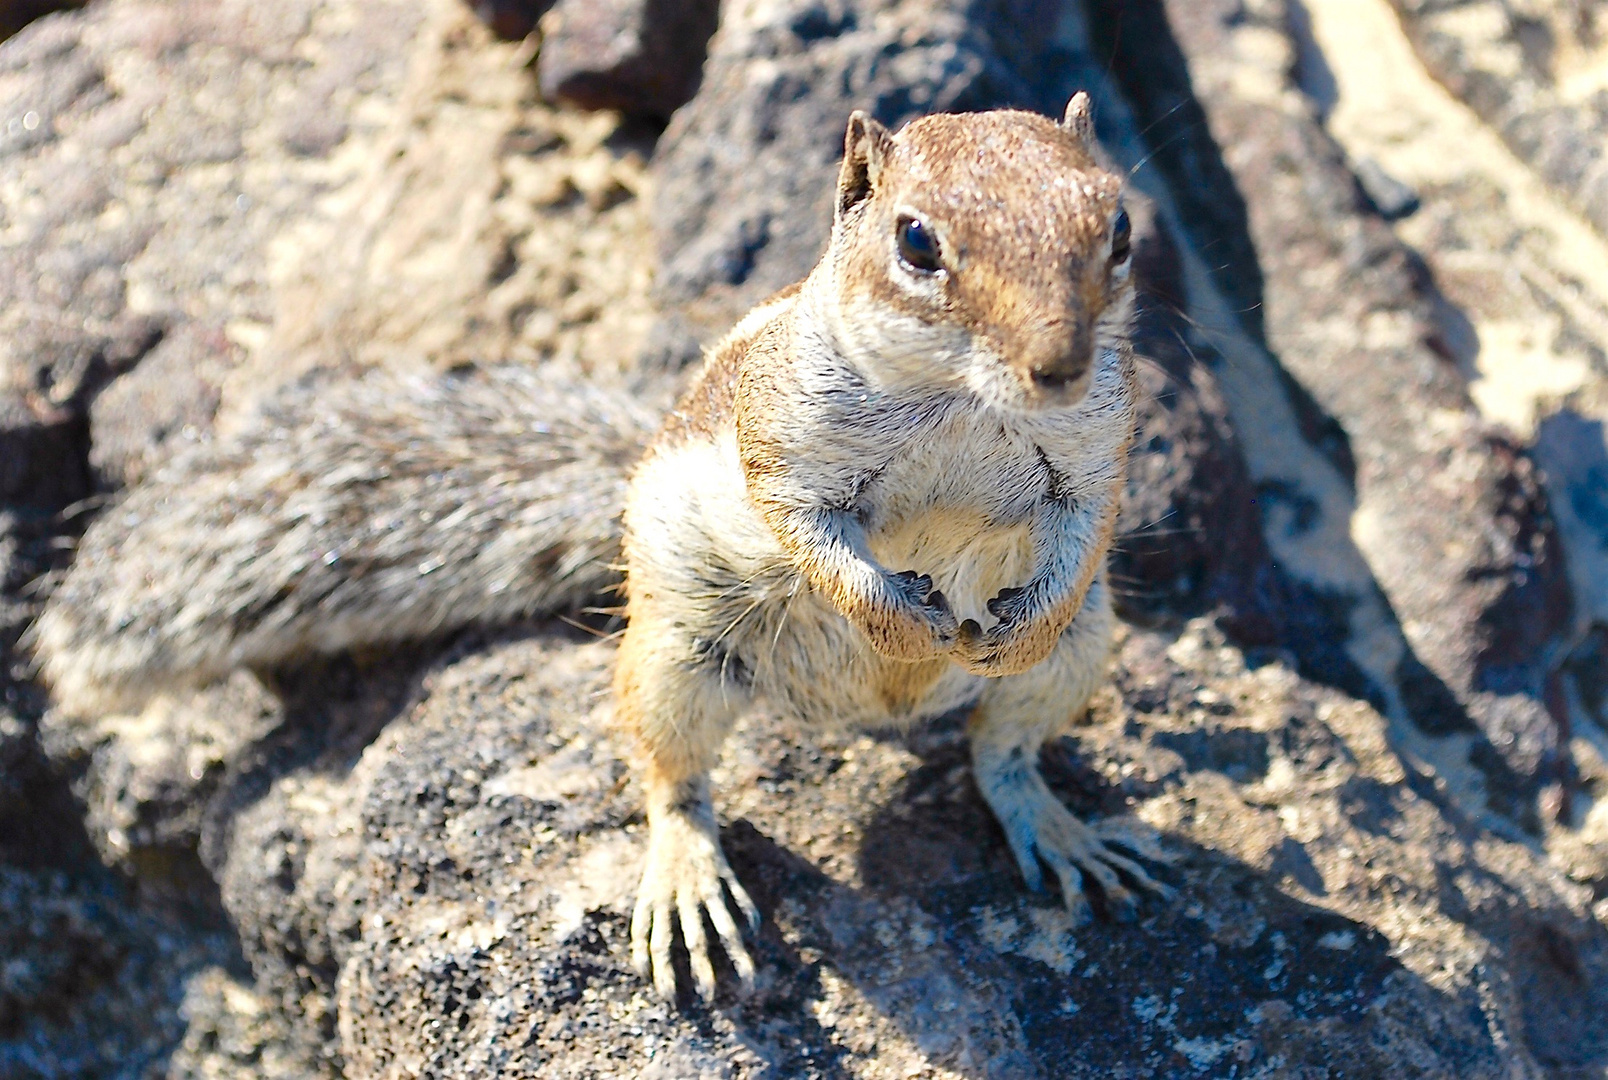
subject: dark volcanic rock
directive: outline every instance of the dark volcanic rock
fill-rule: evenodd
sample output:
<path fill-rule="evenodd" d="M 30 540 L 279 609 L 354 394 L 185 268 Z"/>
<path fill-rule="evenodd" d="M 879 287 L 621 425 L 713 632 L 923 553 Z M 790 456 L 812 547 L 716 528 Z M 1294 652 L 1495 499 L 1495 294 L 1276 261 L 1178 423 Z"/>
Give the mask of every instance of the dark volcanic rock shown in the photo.
<path fill-rule="evenodd" d="M 607 649 L 540 635 L 480 651 L 431 675 L 422 702 L 369 748 L 336 806 L 360 807 L 360 917 L 339 897 L 317 910 L 361 934 L 341 945 L 340 1028 L 346 1075 L 655 1076 L 874 1075 L 926 1067 L 982 1077 L 1139 1075 L 1386 1075 L 1410 1060 L 1426 1075 L 1500 1076 L 1523 1055 L 1493 1042 L 1487 1026 L 1539 1025 L 1579 1043 L 1587 1000 L 1565 1020 L 1549 1017 L 1549 996 L 1566 978 L 1538 943 L 1554 939 L 1583 974 L 1608 963 L 1608 934 L 1561 900 L 1521 894 L 1497 872 L 1478 901 L 1436 882 L 1476 856 L 1430 798 L 1412 793 L 1373 710 L 1301 682 L 1275 664 L 1252 672 L 1199 625 L 1178 638 L 1132 635 L 1121 654 L 1119 688 L 1052 763 L 1051 775 L 1080 813 L 1118 815 L 1139 810 L 1166 830 L 1185 897 L 1130 926 L 1099 923 L 1074 933 L 1057 903 L 1025 892 L 968 777 L 960 726 L 950 723 L 908 740 L 806 731 L 767 717 L 742 724 L 717 782 L 731 860 L 764 910 L 756 994 L 683 1013 L 653 999 L 629 971 L 627 929 L 641 827 L 606 717 Z M 1472 947 L 1484 970 L 1509 972 L 1486 1005 L 1471 984 L 1433 989 L 1412 972 L 1465 963 Z M 1404 953 L 1372 928 L 1383 911 L 1410 894 L 1423 924 Z M 352 810 L 323 826 L 321 844 L 345 847 Z"/>
<path fill-rule="evenodd" d="M 1122 617 L 1140 623 L 1215 610 L 1234 637 L 1243 644 L 1267 646 L 1288 639 L 1288 595 L 1291 587 L 1273 563 L 1262 535 L 1256 488 L 1247 470 L 1217 381 L 1194 344 L 1185 308 L 1186 290 L 1174 242 L 1150 201 L 1135 193 L 1127 198 L 1135 230 L 1135 272 L 1139 298 L 1133 332 L 1141 389 L 1136 436 L 1111 565 Z"/>
<path fill-rule="evenodd" d="M 201 935 L 175 918 L 159 918 L 133 910 L 121 885 L 104 871 L 26 870 L 0 864 L 0 1075 L 26 1080 L 38 1078 L 158 1075 L 170 1049 L 184 1029 L 175 1007 L 187 975 L 228 953 L 222 934 Z"/>
<path fill-rule="evenodd" d="M 763 296 L 799 279 L 817 259 L 831 224 L 831 197 L 848 114 L 861 107 L 889 125 L 927 112 L 982 107 L 1024 100 L 1027 89 L 1006 73 L 988 41 L 954 3 L 918 5 L 858 0 L 839 6 L 792 3 L 731 7 L 710 44 L 699 95 L 678 113 L 657 146 L 653 166 L 658 204 L 656 224 L 663 261 L 655 285 L 664 304 L 683 307 L 702 338 L 721 333 Z"/>
<path fill-rule="evenodd" d="M 708 42 L 719 20 L 719 0 L 560 0 L 543 20 L 543 39 L 537 67 L 539 84 L 543 97 L 588 109 L 616 109 L 635 116 L 666 120 L 696 92 Z"/>
<path fill-rule="evenodd" d="M 80 6 L 82 0 L 0 0 L 0 41 L 15 33 L 30 22 L 52 12 L 66 8 Z"/>
<path fill-rule="evenodd" d="M 524 38 L 534 30 L 541 15 L 552 6 L 553 0 L 468 0 L 470 6 L 478 17 L 497 35 L 506 40 L 516 40 Z"/>

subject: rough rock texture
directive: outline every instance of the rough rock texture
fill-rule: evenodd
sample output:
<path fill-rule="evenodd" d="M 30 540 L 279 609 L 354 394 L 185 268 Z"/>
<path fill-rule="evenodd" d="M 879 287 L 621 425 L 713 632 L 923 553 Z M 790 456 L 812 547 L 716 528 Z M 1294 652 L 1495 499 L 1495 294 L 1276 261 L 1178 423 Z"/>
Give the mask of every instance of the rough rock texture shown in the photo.
<path fill-rule="evenodd" d="M 665 121 L 696 92 L 708 41 L 719 21 L 719 0 L 561 0 L 542 20 L 542 44 L 537 66 L 539 87 L 544 98 L 588 109 L 615 109 L 636 116 Z"/>
<path fill-rule="evenodd" d="M 1328 3 L 1088 4 L 1027 0 L 983 4 L 790 0 L 728 5 L 697 95 L 656 140 L 648 128 L 543 105 L 526 45 L 499 44 L 458 2 L 170 5 L 108 1 L 38 23 L 0 48 L 0 373 L 0 1075 L 213 1077 L 522 1076 L 633 1077 L 1588 1076 L 1608 1068 L 1608 766 L 1603 744 L 1608 596 L 1588 569 L 1607 538 L 1596 279 L 1556 286 L 1569 245 L 1517 218 L 1521 184 L 1427 178 L 1345 126 L 1346 99 L 1322 94 Z M 49 714 L 12 648 L 87 512 L 165 461 L 175 440 L 230 438 L 272 388 L 313 368 L 471 369 L 485 361 L 539 363 L 634 384 L 660 402 L 701 341 L 816 257 L 847 110 L 864 106 L 891 123 L 929 108 L 1012 103 L 1053 111 L 1080 85 L 1096 93 L 1102 142 L 1135 180 L 1146 398 L 1117 565 L 1127 617 L 1111 686 L 1046 766 L 1070 806 L 1161 844 L 1179 900 L 1073 932 L 1052 897 L 1027 895 L 968 773 L 958 716 L 909 734 L 807 731 L 767 714 L 743 722 L 715 781 L 732 863 L 764 910 L 755 996 L 672 1009 L 629 972 L 625 937 L 643 824 L 605 693 L 613 645 L 549 624 L 343 656 L 164 700 L 137 717 Z M 1579 360 L 1565 391 L 1528 394 L 1534 422 L 1505 423 L 1492 311 L 1523 323 L 1536 305 L 1549 316 L 1546 360 Z M 1367 156 L 1416 188 L 1424 207 L 1392 232 L 1363 202 L 1346 164 Z M 1475 258 L 1494 249 L 1521 274 L 1502 277 Z"/>
<path fill-rule="evenodd" d="M 184 1023 L 176 1008 L 185 993 L 184 979 L 203 965 L 228 955 L 227 936 L 215 929 L 209 934 L 182 910 L 153 914 L 130 907 L 124 887 L 107 872 L 26 869 L 0 864 L 0 1059 L 0 1075 L 22 1078 L 162 1075 L 171 1047 L 183 1035 Z"/>
<path fill-rule="evenodd" d="M 1394 0 L 1406 30 L 1430 71 L 1492 126 L 1521 158 L 1570 198 L 1600 230 L 1608 231 L 1608 37 L 1608 6 L 1596 0 L 1545 0 L 1515 3 L 1510 0 Z"/>
<path fill-rule="evenodd" d="M 1498 1076 L 1531 1057 L 1492 1033 L 1524 1031 L 1544 1064 L 1568 1067 L 1601 1059 L 1596 1017 L 1608 938 L 1580 907 L 1584 895 L 1525 849 L 1456 823 L 1429 779 L 1404 770 L 1375 711 L 1270 664 L 1253 671 L 1205 625 L 1175 635 L 1132 633 L 1121 651 L 1118 683 L 1054 764 L 1053 775 L 1080 812 L 1130 814 L 1164 830 L 1189 896 L 1130 925 L 1072 933 L 1053 898 L 1026 895 L 969 776 L 956 722 L 906 737 L 798 730 L 769 717 L 744 724 L 717 782 L 732 860 L 765 911 L 757 994 L 684 1015 L 652 999 L 628 973 L 626 930 L 641 826 L 603 698 L 610 649 L 547 633 L 508 641 L 444 665 L 425 679 L 422 702 L 387 727 L 348 776 L 279 784 L 294 795 L 272 811 L 298 857 L 289 872 L 273 856 L 240 860 L 280 921 L 322 928 L 339 957 L 339 1040 L 349 1075 L 538 1076 L 962 1075 L 967 1076 L 1382 1075 L 1411 1062 L 1415 1075 Z M 1409 896 L 1415 925 L 1389 940 L 1379 929 Z M 331 890 L 325 860 L 333 850 L 353 880 Z"/>
<path fill-rule="evenodd" d="M 1265 275 L 1258 311 L 1267 341 L 1323 411 L 1341 423 L 1357 501 L 1353 533 L 1401 625 L 1407 650 L 1397 663 L 1394 696 L 1427 735 L 1476 734 L 1468 758 L 1487 775 L 1490 805 L 1529 829 L 1536 828 L 1539 787 L 1557 777 L 1557 724 L 1543 703 L 1545 686 L 1571 627 L 1571 589 L 1544 489 L 1524 448 L 1480 418 L 1438 318 L 1435 292 L 1421 261 L 1367 210 L 1344 158 L 1293 81 L 1295 50 L 1282 4 L 1263 4 L 1249 17 L 1240 4 L 1164 5 L 1177 41 L 1147 37 L 1128 8 L 1126 30 L 1111 11 L 1118 65 L 1132 82 L 1150 72 L 1140 116 L 1168 134 L 1188 132 L 1189 110 L 1164 115 L 1175 98 L 1194 103 L 1207 123 L 1191 133 L 1195 145 L 1161 155 L 1162 167 L 1180 189 L 1215 153 L 1203 139 L 1228 148 L 1213 171 L 1226 169 L 1247 210 L 1238 251 L 1254 250 Z M 1202 247 L 1217 238 L 1212 227 L 1237 231 L 1231 214 L 1185 221 Z"/>
<path fill-rule="evenodd" d="M 1213 609 L 1242 645 L 1267 646 L 1289 641 L 1292 585 L 1275 565 L 1262 535 L 1255 486 L 1245 464 L 1218 381 L 1190 346 L 1185 283 L 1175 242 L 1152 203 L 1135 194 L 1129 201 L 1135 229 L 1135 274 L 1139 300 L 1133 331 L 1141 389 L 1135 446 L 1111 564 L 1122 618 L 1134 622 L 1173 618 Z"/>
<path fill-rule="evenodd" d="M 661 260 L 654 287 L 665 304 L 686 305 L 700 340 L 718 334 L 758 300 L 797 279 L 818 257 L 831 222 L 831 198 L 848 112 L 860 106 L 884 122 L 896 124 L 924 112 L 981 107 L 1026 94 L 1002 72 L 987 39 L 955 3 L 925 4 L 859 0 L 841 5 L 766 3 L 733 6 L 710 43 L 700 94 L 676 115 L 660 142 L 652 165 L 658 202 L 655 220 Z M 730 190 L 729 177 L 747 176 L 740 191 Z"/>

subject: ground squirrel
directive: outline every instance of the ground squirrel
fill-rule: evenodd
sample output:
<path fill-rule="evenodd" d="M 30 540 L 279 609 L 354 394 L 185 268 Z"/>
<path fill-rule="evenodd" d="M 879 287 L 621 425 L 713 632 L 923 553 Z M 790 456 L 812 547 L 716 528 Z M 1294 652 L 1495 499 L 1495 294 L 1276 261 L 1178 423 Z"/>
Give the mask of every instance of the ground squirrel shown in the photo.
<path fill-rule="evenodd" d="M 43 670 L 65 708 L 108 709 L 172 681 L 211 679 L 235 666 L 270 667 L 307 651 L 345 648 L 553 609 L 605 587 L 616 550 L 626 566 L 627 623 L 614 676 L 617 712 L 643 755 L 649 846 L 632 927 L 633 960 L 663 994 L 677 989 L 669 948 L 679 924 L 699 993 L 715 990 L 705 917 L 743 981 L 754 972 L 736 916 L 758 916 L 721 852 L 707 778 L 733 719 L 756 698 L 811 722 L 898 724 L 968 706 L 974 776 L 1032 887 L 1050 867 L 1075 918 L 1088 914 L 1084 877 L 1094 878 L 1110 910 L 1131 910 L 1130 885 L 1165 893 L 1143 866 L 1066 810 L 1038 774 L 1037 751 L 1081 710 L 1107 665 L 1114 616 L 1105 571 L 1134 425 L 1129 226 L 1119 178 L 1097 163 L 1087 95 L 1076 95 L 1061 122 L 1014 110 L 920 118 L 894 134 L 860 112 L 849 120 L 829 247 L 809 277 L 758 306 L 709 353 L 700 375 L 650 441 L 651 419 L 624 397 L 527 372 L 497 372 L 488 380 L 393 381 L 384 375 L 293 393 L 247 438 L 179 458 L 92 525 L 33 633 Z"/>

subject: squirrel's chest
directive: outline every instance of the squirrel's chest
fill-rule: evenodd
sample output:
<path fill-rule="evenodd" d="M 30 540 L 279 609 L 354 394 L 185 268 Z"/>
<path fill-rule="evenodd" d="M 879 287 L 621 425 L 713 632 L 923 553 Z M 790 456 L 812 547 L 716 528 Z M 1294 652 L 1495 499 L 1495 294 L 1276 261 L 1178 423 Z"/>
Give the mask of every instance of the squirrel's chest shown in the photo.
<path fill-rule="evenodd" d="M 872 541 L 925 528 L 943 532 L 979 532 L 1029 521 L 1046 492 L 1050 477 L 1041 451 L 1028 433 L 1012 430 L 986 417 L 963 414 L 906 437 L 891 439 L 887 455 L 869 466 L 855 505 Z"/>
<path fill-rule="evenodd" d="M 930 574 L 959 611 L 980 606 L 1000 586 L 1024 577 L 1031 564 L 1030 522 L 1047 491 L 1049 473 L 1031 439 L 984 420 L 962 417 L 902 444 L 865 484 L 857 503 L 872 551 L 882 565 Z"/>

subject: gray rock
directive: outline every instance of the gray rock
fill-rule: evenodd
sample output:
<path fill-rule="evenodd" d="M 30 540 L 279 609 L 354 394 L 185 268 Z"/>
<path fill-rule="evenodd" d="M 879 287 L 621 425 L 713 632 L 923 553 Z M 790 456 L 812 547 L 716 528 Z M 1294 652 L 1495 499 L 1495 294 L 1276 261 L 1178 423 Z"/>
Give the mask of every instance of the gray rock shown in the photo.
<path fill-rule="evenodd" d="M 1025 98 L 1025 90 L 1003 68 L 986 38 L 953 3 L 914 5 L 865 0 L 840 5 L 791 0 L 729 9 L 711 43 L 698 96 L 678 112 L 656 148 L 652 169 L 658 203 L 655 221 L 662 261 L 655 285 L 663 304 L 682 308 L 703 338 L 720 333 L 760 298 L 800 278 L 817 259 L 831 222 L 830 203 L 847 115 L 859 107 L 894 125 L 924 112 L 982 107 Z"/>
<path fill-rule="evenodd" d="M 1118 689 L 1051 764 L 1056 783 L 1080 812 L 1161 821 L 1183 897 L 1129 926 L 1098 923 L 1074 934 L 1054 899 L 1025 893 L 969 780 L 957 722 L 904 739 L 804 731 L 765 716 L 741 725 L 717 782 L 731 860 L 764 911 L 756 995 L 682 1013 L 656 1001 L 629 970 L 627 930 L 641 826 L 602 703 L 610 650 L 544 634 L 478 651 L 430 676 L 421 702 L 371 746 L 348 781 L 361 808 L 359 937 L 341 947 L 340 1036 L 347 1075 L 637 1076 L 662 1067 L 677 1075 L 875 1075 L 920 1067 L 986 1077 L 1217 1074 L 1224 1068 L 1375 1076 L 1410 1060 L 1429 1073 L 1495 1077 L 1531 1061 L 1532 1050 L 1492 1040 L 1494 1030 L 1547 1030 L 1575 1055 L 1591 1043 L 1582 1024 L 1599 989 L 1559 1016 L 1548 997 L 1575 970 L 1594 987 L 1608 958 L 1608 934 L 1580 908 L 1582 894 L 1507 862 L 1478 857 L 1428 787 L 1403 774 L 1375 712 L 1270 665 L 1250 672 L 1210 629 L 1196 624 L 1179 637 L 1131 634 L 1120 655 Z M 1464 957 L 1473 940 L 1497 991 L 1485 999 L 1472 980 L 1428 985 L 1419 974 Z M 1377 923 L 1408 894 L 1426 930 L 1404 951 L 1388 944 Z M 1479 872 L 1494 891 L 1473 906 L 1421 849 Z M 326 909 L 345 926 L 339 899 Z"/>
<path fill-rule="evenodd" d="M 1135 232 L 1135 272 L 1139 298 L 1133 333 L 1141 390 L 1130 472 L 1111 562 L 1122 618 L 1142 624 L 1214 611 L 1239 643 L 1251 646 L 1271 646 L 1289 639 L 1293 584 L 1277 569 L 1263 539 L 1255 486 L 1248 472 L 1210 361 L 1219 360 L 1204 343 L 1195 344 L 1186 309 L 1186 289 L 1174 241 L 1150 200 L 1132 192 L 1127 201 Z"/>
<path fill-rule="evenodd" d="M 587 109 L 616 109 L 631 115 L 666 120 L 696 92 L 707 45 L 719 19 L 719 0 L 560 0 L 542 20 L 543 36 L 537 67 L 539 84 L 543 97 Z"/>
<path fill-rule="evenodd" d="M 1420 198 L 1412 188 L 1389 174 L 1378 162 L 1371 158 L 1363 158 L 1355 163 L 1354 170 L 1357 180 L 1370 204 L 1388 221 L 1410 216 L 1420 208 Z"/>
<path fill-rule="evenodd" d="M 168 432 L 209 428 L 220 385 L 244 358 L 233 337 L 248 340 L 274 317 L 266 302 L 267 242 L 333 186 L 329 170 L 310 158 L 309 125 L 330 114 L 336 96 L 349 117 L 365 102 L 382 103 L 402 76 L 401 48 L 419 20 L 411 5 L 395 5 L 395 18 L 365 17 L 348 32 L 332 21 L 312 26 L 310 1 L 276 5 L 270 18 L 250 4 L 179 4 L 155 13 L 135 4 L 51 15 L 0 44 L 0 151 L 8 177 L 0 208 L 7 232 L 0 244 L 0 498 L 58 507 L 90 494 L 93 479 L 86 468 L 91 404 L 107 385 L 131 371 L 164 338 L 157 370 L 118 390 L 95 421 L 107 434 L 96 460 L 102 481 L 121 482 L 152 462 Z M 243 132 L 288 131 L 285 141 L 244 154 Z M 143 395 L 144 420 L 115 418 L 128 398 Z M 194 63 L 156 62 L 195 47 Z M 198 55 L 212 48 L 218 62 L 202 62 Z"/>
<path fill-rule="evenodd" d="M 1599 47 L 1605 23 L 1600 3 L 1550 0 L 1517 5 L 1497 0 L 1393 0 L 1407 33 L 1430 72 L 1496 130 L 1514 152 L 1562 192 L 1602 230 L 1608 232 L 1608 93 L 1574 90 L 1567 85 L 1571 73 Z"/>
<path fill-rule="evenodd" d="M 196 851 L 206 810 L 226 772 L 284 721 L 279 702 L 251 676 L 241 672 L 227 682 L 188 698 L 158 698 L 138 716 L 121 715 L 87 718 L 50 712 L 41 720 L 41 743 L 56 766 L 75 777 L 75 795 L 84 803 L 86 827 L 106 861 L 137 870 L 144 864 L 154 864 L 155 876 L 174 859 Z"/>
<path fill-rule="evenodd" d="M 1244 377 L 1195 322 L 1203 261 L 1254 337 L 1264 332 L 1293 375 L 1273 424 L 1357 482 L 1360 505 L 1409 543 L 1367 553 L 1441 704 L 1480 725 L 1434 745 L 1489 746 L 1490 788 L 1522 822 L 1551 745 L 1530 683 L 1542 675 L 1566 605 L 1544 503 L 1523 450 L 1470 422 L 1460 378 L 1416 335 L 1440 329 L 1412 262 L 1358 205 L 1344 162 L 1305 113 L 1237 98 L 1234 87 L 1287 84 L 1231 34 L 1289 35 L 1278 5 L 1123 7 L 1150 52 L 1116 54 L 1136 118 L 1109 87 L 1076 3 L 946 5 L 780 0 L 747 6 L 716 34 L 700 94 L 676 115 L 654 153 L 665 333 L 641 384 L 656 397 L 699 341 L 815 260 L 846 112 L 864 106 L 891 122 L 929 108 L 1019 103 L 1054 109 L 1077 84 L 1100 91 L 1102 135 L 1113 148 L 1152 139 L 1165 182 L 1155 209 L 1137 199 L 1146 398 L 1118 569 L 1131 588 L 1112 685 L 1045 769 L 1071 807 L 1164 847 L 1179 901 L 1073 931 L 1053 897 L 1027 895 L 968 773 L 959 717 L 904 735 L 812 731 L 764 714 L 740 724 L 716 781 L 731 861 L 764 910 L 756 995 L 681 1009 L 653 1000 L 627 964 L 626 930 L 643 826 L 606 693 L 613 648 L 554 625 L 314 663 L 162 704 L 140 717 L 44 717 L 43 739 L 84 805 L 87 838 L 145 893 L 191 904 L 188 925 L 151 921 L 113 884 L 101 909 L 82 902 L 105 878 L 0 875 L 0 924 L 16 957 L 0 1058 L 56 1077 L 121 1059 L 180 1076 L 792 1076 L 1563 1075 L 1596 1073 L 1608 1059 L 1608 933 L 1599 880 L 1572 880 L 1500 819 L 1473 816 L 1423 740 L 1368 702 L 1346 623 L 1362 592 L 1324 596 L 1274 557 L 1269 536 L 1331 511 L 1253 475 L 1235 419 Z M 394 6 L 286 6 L 256 20 L 182 5 L 153 25 L 127 0 L 42 22 L 0 50 L 29 50 L 0 74 L 51 110 L 6 159 L 41 198 L 13 201 L 0 266 L 22 289 L 0 314 L 35 336 L 14 369 L 67 386 L 77 463 L 130 483 L 194 431 L 226 425 L 304 356 L 332 366 L 420 354 L 442 364 L 528 342 L 539 311 L 605 295 L 645 307 L 645 287 L 584 295 L 583 274 L 647 235 L 629 223 L 630 153 L 553 121 L 484 30 L 427 8 L 421 45 Z M 162 340 L 122 362 L 105 356 L 135 297 L 161 315 Z M 30 794 L 48 773 L 33 741 L 37 699 L 0 738 Z M 114 70 L 151 47 L 163 53 L 161 105 L 137 102 Z M 0 527 L 24 579 L 49 567 L 50 528 Z M 532 266 L 573 228 L 574 266 L 553 296 Z M 358 158 L 368 163 L 325 218 L 319 178 Z M 1337 349 L 1369 317 L 1385 328 L 1364 357 Z M 379 139 L 364 120 L 400 95 L 412 104 Z M 8 579 L 0 594 L 18 628 L 35 602 Z M 229 941 L 210 936 L 207 889 L 229 914 Z M 140 210 L 125 232 L 98 210 L 114 197 Z M 1460 420 L 1413 442 L 1429 406 Z M 292 78 L 305 51 L 341 78 Z M 211 48 L 234 60 L 230 79 L 200 70 Z M 270 242 L 303 254 L 269 274 Z M 1574 651 L 1589 672 L 1600 641 Z"/>
<path fill-rule="evenodd" d="M 1254 248 L 1265 277 L 1264 294 L 1246 297 L 1284 367 L 1324 412 L 1344 427 L 1336 459 L 1354 468 L 1360 549 L 1404 630 L 1407 650 L 1396 665 L 1397 686 L 1379 688 L 1431 736 L 1473 735 L 1469 760 L 1485 774 L 1489 805 L 1527 829 L 1538 829 L 1540 788 L 1554 780 L 1560 745 L 1557 726 L 1543 703 L 1544 688 L 1570 629 L 1572 593 L 1546 496 L 1527 453 L 1500 431 L 1483 424 L 1469 398 L 1465 377 L 1438 346 L 1439 318 L 1433 289 L 1420 263 L 1377 218 L 1360 211 L 1358 191 L 1339 150 L 1320 127 L 1290 81 L 1295 48 L 1282 4 L 1261 4 L 1254 15 L 1225 4 L 1155 5 L 1122 11 L 1118 70 L 1149 86 L 1140 114 L 1159 146 L 1178 136 L 1194 145 L 1157 154 L 1173 189 L 1223 204 L 1216 213 L 1185 218 L 1195 244 L 1237 256 Z M 1284 52 L 1262 50 L 1262 61 L 1239 60 L 1233 35 L 1244 31 L 1282 42 Z M 1220 159 L 1193 115 L 1209 122 L 1210 135 L 1236 148 Z M 1229 259 L 1225 274 L 1247 266 Z M 1146 113 L 1166 103 L 1169 115 Z"/>
<path fill-rule="evenodd" d="M 176 1006 L 184 993 L 186 978 L 205 967 L 229 963 L 228 935 L 196 918 L 194 909 L 141 910 L 122 883 L 100 866 L 73 863 L 71 851 L 53 851 L 55 863 L 16 865 L 0 860 L 0 1075 L 26 1080 L 113 1076 L 161 1076 L 170 1050 L 185 1030 Z M 60 812 L 67 807 L 51 801 L 41 812 Z"/>
<path fill-rule="evenodd" d="M 152 467 L 167 459 L 175 447 L 194 443 L 210 430 L 221 399 L 221 383 L 228 372 L 239 364 L 238 350 L 220 326 L 207 327 L 196 321 L 185 321 L 163 337 L 160 343 L 143 355 L 137 367 L 110 384 L 90 405 L 89 463 L 103 487 L 122 488 L 138 482 Z"/>

